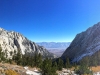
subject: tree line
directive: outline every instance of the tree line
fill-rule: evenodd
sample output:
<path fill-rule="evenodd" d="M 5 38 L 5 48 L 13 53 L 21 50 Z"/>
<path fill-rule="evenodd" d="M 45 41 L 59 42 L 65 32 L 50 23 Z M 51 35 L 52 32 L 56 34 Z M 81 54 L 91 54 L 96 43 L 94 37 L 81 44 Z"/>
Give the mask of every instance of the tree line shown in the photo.
<path fill-rule="evenodd" d="M 3 52 L 1 46 L 0 48 L 0 62 L 4 62 L 12 64 L 15 63 L 18 65 L 25 66 L 35 67 L 40 68 L 41 71 L 43 75 L 57 75 L 56 71 L 58 70 L 62 70 L 62 68 L 68 68 L 66 69 L 73 67 L 75 67 L 74 71 L 78 74 L 81 74 L 79 75 L 84 74 L 91 74 L 92 75 L 92 73 L 89 68 L 89 66 L 92 66 L 88 64 L 89 60 L 88 59 L 90 58 L 84 58 L 84 59 L 79 62 L 81 63 L 76 64 L 78 63 L 72 63 L 74 64 L 70 63 L 69 57 L 68 59 L 67 57 L 65 61 L 64 61 L 60 58 L 56 59 L 58 60 L 53 60 L 49 58 L 47 58 L 43 59 L 41 55 L 42 54 L 39 54 L 35 53 L 34 56 L 28 55 L 26 52 L 24 55 L 22 54 L 20 49 L 18 49 L 17 53 L 15 49 L 13 53 L 11 50 L 10 55 L 11 56 L 13 57 L 9 59 L 10 58 L 6 58 L 8 57 L 7 50 L 4 51 L 6 52 Z"/>
<path fill-rule="evenodd" d="M 40 68 L 43 75 L 57 75 L 56 72 L 58 70 L 62 70 L 63 67 L 70 68 L 71 67 L 70 64 L 68 57 L 66 60 L 66 63 L 64 64 L 63 60 L 59 58 L 56 62 L 56 60 L 52 61 L 52 59 L 48 58 L 43 59 L 40 53 L 39 54 L 35 53 L 34 56 L 30 55 L 29 56 L 26 52 L 24 55 L 22 54 L 20 49 L 19 48 L 17 52 L 15 49 L 13 53 L 11 50 L 10 55 L 11 57 L 12 55 L 12 58 L 8 58 L 8 53 L 6 49 L 5 52 L 3 52 L 1 46 L 0 49 L 0 62 L 10 63 L 11 64 L 16 63 L 17 65 L 26 66 L 35 67 Z"/>

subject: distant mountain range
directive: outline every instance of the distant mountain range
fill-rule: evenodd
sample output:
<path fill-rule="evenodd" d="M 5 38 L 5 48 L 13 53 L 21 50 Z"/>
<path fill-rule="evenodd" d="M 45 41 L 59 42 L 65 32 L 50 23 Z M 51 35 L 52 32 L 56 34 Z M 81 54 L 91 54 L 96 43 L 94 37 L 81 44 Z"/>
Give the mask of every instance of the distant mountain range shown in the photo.
<path fill-rule="evenodd" d="M 68 46 L 70 45 L 70 42 L 38 42 L 37 44 L 41 46 L 43 46 L 50 52 L 55 54 L 56 55 L 60 57 Z"/>
<path fill-rule="evenodd" d="M 38 45 L 43 46 L 48 49 L 49 48 L 54 48 L 57 49 L 55 48 L 60 49 L 66 49 L 70 44 L 70 42 L 37 42 Z"/>
<path fill-rule="evenodd" d="M 100 27 L 100 22 L 98 23 L 93 26 L 89 28 L 85 31 L 81 33 L 77 34 L 75 38 L 70 45 L 63 54 L 62 57 L 64 59 L 66 59 L 66 57 L 70 58 L 72 61 L 73 62 L 79 61 L 83 58 L 87 56 L 90 56 L 88 57 L 92 56 L 92 58 L 94 58 L 97 56 L 94 56 L 98 54 L 94 54 L 97 53 L 99 53 L 98 55 L 100 55 Z M 95 59 L 100 60 L 99 56 L 97 57 L 99 58 L 97 58 Z"/>

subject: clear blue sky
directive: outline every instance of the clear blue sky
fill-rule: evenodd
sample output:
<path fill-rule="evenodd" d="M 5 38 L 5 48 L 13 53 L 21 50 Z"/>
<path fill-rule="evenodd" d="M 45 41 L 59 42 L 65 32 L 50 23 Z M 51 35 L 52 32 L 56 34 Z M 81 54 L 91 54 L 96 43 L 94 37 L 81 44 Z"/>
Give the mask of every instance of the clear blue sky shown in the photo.
<path fill-rule="evenodd" d="M 0 27 L 1 27 L 7 30 L 12 30 L 20 33 L 27 37 L 29 39 L 36 42 L 68 42 L 73 40 L 77 33 L 79 33 L 86 30 L 89 27 L 95 24 L 100 21 L 100 0 L 0 0 Z"/>

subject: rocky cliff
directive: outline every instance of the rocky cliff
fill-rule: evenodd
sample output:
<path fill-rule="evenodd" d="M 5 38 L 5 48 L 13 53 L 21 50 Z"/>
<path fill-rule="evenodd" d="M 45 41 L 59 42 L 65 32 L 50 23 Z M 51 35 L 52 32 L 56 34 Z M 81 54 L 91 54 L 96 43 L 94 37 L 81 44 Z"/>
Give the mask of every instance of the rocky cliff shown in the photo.
<path fill-rule="evenodd" d="M 98 23 L 93 26 L 89 28 L 85 31 L 81 33 L 77 34 L 75 38 L 70 45 L 66 50 L 61 57 L 64 58 L 69 57 L 72 61 L 73 62 L 81 60 L 82 58 L 86 56 L 90 56 L 94 54 L 95 53 L 100 50 L 100 22 Z"/>
<path fill-rule="evenodd" d="M 29 40 L 25 37 L 19 33 L 17 32 L 4 30 L 3 28 L 0 28 L 0 44 L 2 48 L 3 52 L 4 51 L 6 50 L 8 54 L 8 57 L 10 57 L 10 52 L 9 54 L 10 51 L 14 52 L 15 49 L 17 53 L 18 49 L 20 49 L 22 54 L 25 54 L 25 52 L 29 54 L 34 55 L 34 53 L 39 53 L 44 57 L 48 57 L 53 58 L 57 57 L 55 55 L 49 52 L 42 46 L 40 46 Z"/>

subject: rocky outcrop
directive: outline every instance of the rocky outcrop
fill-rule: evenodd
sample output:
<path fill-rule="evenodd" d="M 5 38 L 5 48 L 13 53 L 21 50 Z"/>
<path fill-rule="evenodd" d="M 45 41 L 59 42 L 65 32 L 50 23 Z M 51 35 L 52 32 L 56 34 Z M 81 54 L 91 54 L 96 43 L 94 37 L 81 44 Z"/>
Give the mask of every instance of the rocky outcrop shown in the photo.
<path fill-rule="evenodd" d="M 100 23 L 95 24 L 94 26 L 89 28 L 85 31 L 81 33 L 77 34 L 75 38 L 70 45 L 66 50 L 61 57 L 64 58 L 69 57 L 72 61 L 73 62 L 81 60 L 84 56 L 88 56 L 89 55 L 90 56 L 94 54 L 96 52 L 100 50 Z"/>
<path fill-rule="evenodd" d="M 44 47 L 40 46 L 29 40 L 25 37 L 19 33 L 18 32 L 3 30 L 5 29 L 0 28 L 0 43 L 3 51 L 7 51 L 8 55 L 9 58 L 10 56 L 10 52 L 9 54 L 10 51 L 14 52 L 15 49 L 17 53 L 18 49 L 20 49 L 22 54 L 28 53 L 29 54 L 34 55 L 34 53 L 39 53 L 44 57 L 48 57 L 53 58 L 57 57 L 55 55 L 47 51 Z"/>

